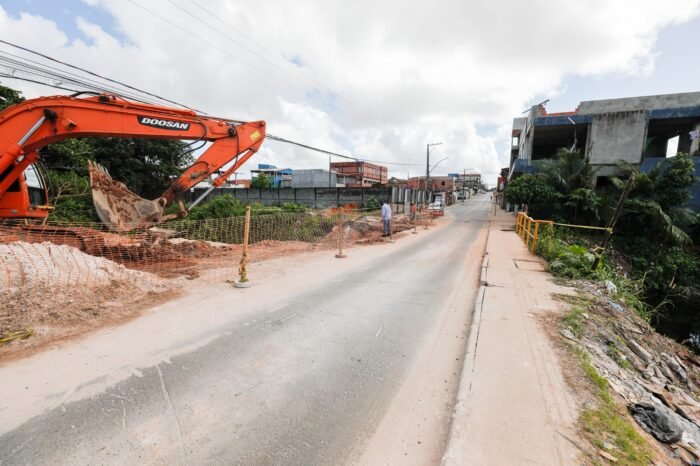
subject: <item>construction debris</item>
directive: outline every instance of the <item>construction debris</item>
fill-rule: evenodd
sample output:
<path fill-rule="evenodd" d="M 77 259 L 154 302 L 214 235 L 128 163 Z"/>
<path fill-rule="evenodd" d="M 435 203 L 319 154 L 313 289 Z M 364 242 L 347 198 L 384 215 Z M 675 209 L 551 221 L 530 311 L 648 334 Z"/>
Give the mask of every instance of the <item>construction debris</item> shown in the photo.
<path fill-rule="evenodd" d="M 591 363 L 599 374 L 607 380 L 609 387 L 625 401 L 630 412 L 641 428 L 659 441 L 657 450 L 664 451 L 673 462 L 689 457 L 696 462 L 700 461 L 700 401 L 697 396 L 700 385 L 700 358 L 678 343 L 657 333 L 626 304 L 614 302 L 610 297 L 609 288 L 605 285 L 578 280 L 573 286 L 584 291 L 579 298 L 564 298 L 580 306 L 575 326 L 562 329 L 561 334 L 589 354 Z M 584 319 L 580 307 L 585 307 L 585 313 L 589 317 Z"/>

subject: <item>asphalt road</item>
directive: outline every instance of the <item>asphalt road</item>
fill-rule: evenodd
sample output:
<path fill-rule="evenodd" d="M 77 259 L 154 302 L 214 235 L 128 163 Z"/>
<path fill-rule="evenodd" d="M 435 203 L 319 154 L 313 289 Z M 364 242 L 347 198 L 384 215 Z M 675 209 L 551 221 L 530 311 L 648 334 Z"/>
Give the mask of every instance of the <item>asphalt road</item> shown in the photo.
<path fill-rule="evenodd" d="M 323 259 L 308 258 L 309 277 L 300 277 L 297 272 L 279 276 L 279 283 L 244 290 L 253 300 L 248 311 L 221 320 L 207 330 L 212 337 L 193 347 L 191 339 L 182 339 L 173 357 L 132 370 L 132 374 L 75 400 L 81 388 L 112 380 L 109 365 L 72 382 L 72 391 L 0 400 L 0 424 L 13 427 L 0 435 L 0 464 L 174 464 L 309 465 L 346 464 L 358 462 L 396 397 L 408 381 L 417 362 L 438 336 L 457 288 L 476 288 L 465 276 L 480 267 L 480 259 L 466 265 L 467 257 L 478 257 L 488 216 L 488 195 L 481 195 L 463 204 L 448 208 L 444 225 L 386 245 L 349 249 L 347 262 Z M 203 298 L 194 302 L 191 295 L 182 305 L 192 306 L 192 332 L 201 325 L 196 316 L 215 312 L 236 298 Z M 90 339 L 53 350 L 67 361 L 101 357 Z M 31 413 L 19 422 L 5 423 L 14 402 L 51 407 L 35 414 L 30 406 L 12 412 Z M 22 385 L 22 360 L 0 371 L 0 377 Z M 35 382 L 42 363 L 49 374 L 52 358 L 46 355 L 30 369 Z M 46 386 L 60 382 L 60 371 L 43 381 Z M 459 312 L 469 313 L 471 302 L 458 303 Z M 448 379 L 418 381 L 441 387 Z M 64 377 L 79 378 L 67 369 Z M 132 334 L 141 322 L 131 322 Z"/>

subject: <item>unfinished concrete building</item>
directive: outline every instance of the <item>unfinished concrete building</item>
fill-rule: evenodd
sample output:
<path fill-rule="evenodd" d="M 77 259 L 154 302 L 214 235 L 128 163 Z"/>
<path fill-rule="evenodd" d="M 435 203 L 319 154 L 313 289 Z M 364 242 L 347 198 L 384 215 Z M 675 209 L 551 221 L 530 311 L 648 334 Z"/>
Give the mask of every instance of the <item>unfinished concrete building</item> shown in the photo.
<path fill-rule="evenodd" d="M 515 118 L 513 122 L 509 179 L 523 173 L 531 173 L 536 171 L 533 161 L 553 157 L 558 149 L 563 147 L 583 150 L 590 158 L 590 162 L 598 169 L 599 184 L 604 184 L 609 176 L 617 174 L 620 162 L 624 161 L 639 166 L 644 171 L 650 170 L 665 158 L 682 151 L 695 156 L 700 155 L 700 92 L 685 93 L 581 102 L 574 112 L 548 113 L 542 105 L 533 106 L 527 117 Z M 692 206 L 697 209 L 700 205 L 700 187 L 696 184 Z M 700 175 L 700 156 L 695 161 L 696 175 Z"/>

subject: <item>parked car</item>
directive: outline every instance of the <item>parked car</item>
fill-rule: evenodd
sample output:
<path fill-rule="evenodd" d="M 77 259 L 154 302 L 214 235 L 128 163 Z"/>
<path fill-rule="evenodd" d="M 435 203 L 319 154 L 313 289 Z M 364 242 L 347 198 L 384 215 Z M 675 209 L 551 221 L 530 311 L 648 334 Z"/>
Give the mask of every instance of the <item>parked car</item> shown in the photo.
<path fill-rule="evenodd" d="M 428 206 L 428 211 L 434 216 L 443 216 L 444 214 L 444 205 L 440 202 L 436 202 L 431 204 Z"/>

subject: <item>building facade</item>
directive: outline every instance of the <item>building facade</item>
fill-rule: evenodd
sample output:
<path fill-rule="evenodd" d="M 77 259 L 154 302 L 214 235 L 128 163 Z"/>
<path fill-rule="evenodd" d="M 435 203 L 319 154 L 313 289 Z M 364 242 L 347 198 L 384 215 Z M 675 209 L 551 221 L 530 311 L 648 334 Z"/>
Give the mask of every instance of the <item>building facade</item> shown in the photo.
<path fill-rule="evenodd" d="M 553 157 L 559 148 L 579 149 L 587 155 L 592 165 L 596 166 L 599 178 L 617 174 L 619 163 L 623 161 L 639 166 L 649 167 L 678 152 L 685 152 L 697 156 L 700 151 L 700 92 L 602 100 L 581 102 L 573 112 L 548 113 L 543 105 L 533 106 L 527 117 L 513 119 L 509 178 L 524 173 L 535 172 L 534 161 Z"/>
<path fill-rule="evenodd" d="M 342 175 L 340 175 L 335 172 L 324 169 L 292 169 L 292 176 L 291 187 L 296 188 L 318 188 L 331 187 L 333 188 L 346 186 L 346 178 Z"/>
<path fill-rule="evenodd" d="M 458 176 L 451 176 L 430 176 L 428 191 L 437 192 L 452 192 L 457 190 L 458 182 Z M 426 176 L 421 176 L 417 177 L 412 177 L 408 179 L 407 186 L 412 189 L 425 189 L 426 180 Z"/>
<path fill-rule="evenodd" d="M 358 161 L 353 162 L 334 162 L 330 164 L 330 170 L 337 173 L 339 176 L 343 176 L 346 180 L 346 186 L 351 187 L 367 187 L 375 185 L 385 185 L 388 181 L 388 171 L 387 167 L 368 162 Z"/>
<path fill-rule="evenodd" d="M 292 179 L 292 170 L 288 168 L 277 168 L 276 166 L 267 164 L 258 164 L 258 168 L 250 171 L 254 178 L 261 174 L 267 175 L 271 182 L 271 187 L 276 188 L 280 188 L 291 187 Z"/>

